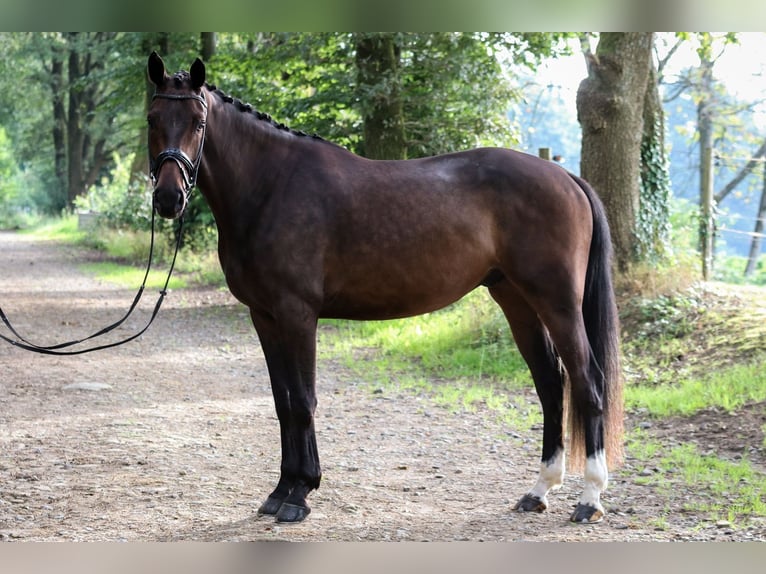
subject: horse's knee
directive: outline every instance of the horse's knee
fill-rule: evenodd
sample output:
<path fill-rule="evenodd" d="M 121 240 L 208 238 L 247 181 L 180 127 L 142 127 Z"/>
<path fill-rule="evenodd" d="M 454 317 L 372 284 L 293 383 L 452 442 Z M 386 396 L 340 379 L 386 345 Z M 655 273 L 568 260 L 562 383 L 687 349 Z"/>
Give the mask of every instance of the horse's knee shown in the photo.
<path fill-rule="evenodd" d="M 301 400 L 292 401 L 290 411 L 290 419 L 299 429 L 305 429 L 313 427 L 314 419 L 314 415 L 316 407 L 316 400 L 306 399 L 299 399 Z"/>

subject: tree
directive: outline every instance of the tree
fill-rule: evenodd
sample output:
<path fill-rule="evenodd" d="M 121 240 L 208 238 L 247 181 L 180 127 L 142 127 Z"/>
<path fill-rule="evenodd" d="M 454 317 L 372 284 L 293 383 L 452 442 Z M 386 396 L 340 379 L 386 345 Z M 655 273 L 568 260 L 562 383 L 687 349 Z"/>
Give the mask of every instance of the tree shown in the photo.
<path fill-rule="evenodd" d="M 401 49 L 395 41 L 395 34 L 358 34 L 355 39 L 355 60 L 357 71 L 357 89 L 360 94 L 361 112 L 363 119 L 363 155 L 373 159 L 406 159 L 407 153 L 404 125 L 404 117 L 400 68 Z"/>
<path fill-rule="evenodd" d="M 721 156 L 749 154 L 745 148 L 763 141 L 762 134 L 750 134 L 752 124 L 747 118 L 755 103 L 735 101 L 715 74 L 715 66 L 728 47 L 739 42 L 738 33 L 714 34 L 702 31 L 701 33 L 676 33 L 676 41 L 665 60 L 669 59 L 677 46 L 694 42 L 699 64 L 683 71 L 676 82 L 670 86 L 669 95 L 665 101 L 669 102 L 682 95 L 694 102 L 696 108 L 695 143 L 697 148 L 700 218 L 699 243 L 702 254 L 703 276 L 708 277 L 713 273 L 715 220 L 720 211 L 720 205 L 752 171 L 766 151 L 766 144 L 762 144 L 756 152 L 749 156 L 757 161 L 750 161 L 732 177 L 728 183 L 716 193 L 714 181 L 727 174 L 730 163 Z"/>
<path fill-rule="evenodd" d="M 564 49 L 561 34 L 399 33 L 392 34 L 284 33 L 254 35 L 221 35 L 212 78 L 228 91 L 294 127 L 319 134 L 363 155 L 377 156 L 383 139 L 395 144 L 385 153 L 386 157 L 419 157 L 483 145 L 511 145 L 515 139 L 507 118 L 509 103 L 519 96 L 506 70 L 512 66 L 532 67 L 543 58 Z"/>
<path fill-rule="evenodd" d="M 47 210 L 55 212 L 72 207 L 75 198 L 82 194 L 103 175 L 108 174 L 113 155 L 131 148 L 136 134 L 140 85 L 135 78 L 144 76 L 136 65 L 138 55 L 136 34 L 100 33 L 12 33 L 4 37 L 8 58 L 16 63 L 16 72 L 3 82 L 5 86 L 16 92 L 23 86 L 22 96 L 10 99 L 10 115 L 14 120 L 3 125 L 14 125 L 12 139 L 19 147 L 17 159 L 34 167 L 50 200 Z"/>
<path fill-rule="evenodd" d="M 762 239 L 764 235 L 764 223 L 766 220 L 766 163 L 763 163 L 762 190 L 756 220 L 746 267 L 744 274 L 746 278 L 750 276 L 756 271 L 758 260 L 761 250 Z"/>
<path fill-rule="evenodd" d="M 744 275 L 748 277 L 752 275 L 756 269 L 761 250 L 762 239 L 766 217 L 766 163 L 764 159 L 766 155 L 766 140 L 764 140 L 758 149 L 752 154 L 747 162 L 714 197 L 715 204 L 720 204 L 747 176 L 751 174 L 757 165 L 763 164 L 764 168 L 762 178 L 761 193 L 755 220 L 755 224 Z"/>
<path fill-rule="evenodd" d="M 647 91 L 651 83 L 653 33 L 601 33 L 595 54 L 587 44 L 584 49 L 589 75 L 580 85 L 577 95 L 578 119 L 582 128 L 581 175 L 590 182 L 603 200 L 611 226 L 617 269 L 625 272 L 637 259 L 637 216 L 639 211 L 641 142 L 644 131 L 644 112 Z"/>
<path fill-rule="evenodd" d="M 660 260 L 666 255 L 670 232 L 670 211 L 669 207 L 670 187 L 669 162 L 667 156 L 665 142 L 665 118 L 659 91 L 658 71 L 651 65 L 643 107 L 643 130 L 640 151 L 640 171 L 639 204 L 636 225 L 636 242 L 634 255 L 637 261 L 654 262 Z"/>

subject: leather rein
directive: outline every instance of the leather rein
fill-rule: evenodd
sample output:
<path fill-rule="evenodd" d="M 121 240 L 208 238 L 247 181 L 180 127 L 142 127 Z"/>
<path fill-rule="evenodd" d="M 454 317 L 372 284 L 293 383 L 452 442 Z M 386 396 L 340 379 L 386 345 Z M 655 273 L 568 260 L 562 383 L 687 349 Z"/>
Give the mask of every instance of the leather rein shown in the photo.
<path fill-rule="evenodd" d="M 180 219 L 174 253 L 167 276 L 151 315 L 146 325 L 134 334 L 118 341 L 89 347 L 82 349 L 69 349 L 69 348 L 92 340 L 107 334 L 124 323 L 136 308 L 143 294 L 152 264 L 155 241 L 155 230 L 156 210 L 153 204 L 151 222 L 151 236 L 148 261 L 142 283 L 133 301 L 125 315 L 115 322 L 86 337 L 49 346 L 35 344 L 18 333 L 0 306 L 0 318 L 16 339 L 0 334 L 0 338 L 14 346 L 32 352 L 48 355 L 64 356 L 77 355 L 118 346 L 136 339 L 146 331 L 155 319 L 168 292 L 168 285 L 173 272 L 182 237 L 183 225 L 183 215 Z M 165 161 L 172 160 L 178 164 L 184 179 L 184 191 L 187 201 L 196 183 L 206 134 L 205 129 L 206 124 L 203 123 L 203 132 L 196 158 L 192 161 L 187 154 L 178 148 L 169 148 L 158 154 L 156 158 L 149 156 L 151 185 L 156 186 L 157 175 Z M 159 98 L 178 100 L 196 100 L 202 103 L 207 114 L 207 103 L 203 95 L 189 94 L 163 94 L 155 93 L 152 99 Z"/>

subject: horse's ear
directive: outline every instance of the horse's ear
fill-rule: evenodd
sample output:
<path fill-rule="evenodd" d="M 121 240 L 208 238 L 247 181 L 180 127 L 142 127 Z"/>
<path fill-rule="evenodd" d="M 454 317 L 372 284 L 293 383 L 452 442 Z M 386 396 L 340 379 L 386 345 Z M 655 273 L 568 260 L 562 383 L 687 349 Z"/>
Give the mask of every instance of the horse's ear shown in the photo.
<path fill-rule="evenodd" d="M 164 62 L 163 61 L 156 51 L 153 51 L 149 57 L 148 64 L 148 71 L 149 79 L 157 86 L 161 86 L 164 82 L 166 78 Z"/>
<path fill-rule="evenodd" d="M 191 67 L 190 72 L 191 84 L 193 89 L 198 89 L 205 83 L 205 79 L 206 73 L 204 64 L 200 58 L 196 58 Z"/>

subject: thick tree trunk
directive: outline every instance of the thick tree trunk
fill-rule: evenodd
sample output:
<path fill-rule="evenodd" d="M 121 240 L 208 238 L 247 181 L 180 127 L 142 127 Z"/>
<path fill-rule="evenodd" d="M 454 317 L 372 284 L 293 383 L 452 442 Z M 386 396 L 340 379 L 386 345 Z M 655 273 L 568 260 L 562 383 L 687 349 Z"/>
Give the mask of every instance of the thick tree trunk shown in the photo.
<path fill-rule="evenodd" d="M 403 112 L 399 81 L 399 50 L 393 34 L 365 34 L 358 38 L 356 44 L 356 62 L 358 73 L 359 89 L 373 96 L 360 100 L 373 102 L 368 108 L 363 110 L 363 129 L 364 137 L 363 152 L 366 157 L 374 159 L 405 159 L 406 151 Z"/>
<path fill-rule="evenodd" d="M 577 96 L 578 119 L 582 128 L 581 174 L 599 193 L 605 205 L 611 227 L 617 266 L 620 271 L 625 271 L 635 259 L 636 226 L 639 203 L 640 153 L 644 122 L 644 102 L 652 64 L 653 33 L 602 33 L 595 54 L 587 52 L 588 76 L 580 85 Z"/>

